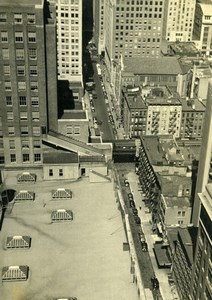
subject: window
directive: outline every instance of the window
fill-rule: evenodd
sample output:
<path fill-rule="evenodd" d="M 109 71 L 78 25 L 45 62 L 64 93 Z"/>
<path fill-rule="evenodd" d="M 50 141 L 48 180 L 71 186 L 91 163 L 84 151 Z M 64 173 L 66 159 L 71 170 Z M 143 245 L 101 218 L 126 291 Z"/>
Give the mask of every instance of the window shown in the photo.
<path fill-rule="evenodd" d="M 27 102 L 26 104 L 26 96 L 19 96 L 19 105 L 22 106 L 26 106 Z"/>
<path fill-rule="evenodd" d="M 39 153 L 35 153 L 34 156 L 34 161 L 36 162 L 40 162 L 41 160 L 41 154 Z"/>
<path fill-rule="evenodd" d="M 11 86 L 11 82 L 10 81 L 6 81 L 5 84 L 5 90 L 7 91 L 11 91 L 12 90 Z"/>
<path fill-rule="evenodd" d="M 22 43 L 23 41 L 23 32 L 15 32 L 15 42 L 18 43 Z"/>
<path fill-rule="evenodd" d="M 49 169 L 49 176 L 53 176 L 53 169 Z"/>
<path fill-rule="evenodd" d="M 33 147 L 36 148 L 41 148 L 40 140 L 34 140 L 33 143 Z"/>
<path fill-rule="evenodd" d="M 23 156 L 23 162 L 29 162 L 30 161 L 29 158 L 29 154 L 23 154 L 22 158 Z"/>
<path fill-rule="evenodd" d="M 20 76 L 24 76 L 25 74 L 25 66 L 17 66 L 17 75 Z"/>
<path fill-rule="evenodd" d="M 33 59 L 33 60 L 37 59 L 37 49 L 31 48 L 29 48 L 29 59 Z"/>
<path fill-rule="evenodd" d="M 36 41 L 36 32 L 28 32 L 28 42 L 33 43 L 37 42 Z"/>
<path fill-rule="evenodd" d="M 5 162 L 4 156 L 1 156 L 0 154 L 0 164 L 4 164 Z"/>
<path fill-rule="evenodd" d="M 31 91 L 36 92 L 38 91 L 38 82 L 30 82 L 30 87 Z"/>
<path fill-rule="evenodd" d="M 22 140 L 22 149 L 29 149 L 29 141 L 27 140 Z"/>
<path fill-rule="evenodd" d="M 16 162 L 16 154 L 10 154 L 10 161 L 12 162 Z"/>
<path fill-rule="evenodd" d="M 178 216 L 181 216 L 181 211 L 178 211 Z"/>
<path fill-rule="evenodd" d="M 35 76 L 37 76 L 37 66 L 30 66 L 30 75 Z"/>
<path fill-rule="evenodd" d="M 14 119 L 13 112 L 7 112 L 7 120 L 9 121 L 13 121 Z"/>
<path fill-rule="evenodd" d="M 31 102 L 32 106 L 36 107 L 39 106 L 39 98 L 37 97 L 31 97 Z"/>
<path fill-rule="evenodd" d="M 12 106 L 12 97 L 10 96 L 6 96 L 6 105 L 8 106 Z"/>
<path fill-rule="evenodd" d="M 29 131 L 28 133 L 28 126 L 21 126 L 21 135 L 23 136 L 28 135 Z"/>
<path fill-rule="evenodd" d="M 68 135 L 72 135 L 73 133 L 73 127 L 71 126 L 67 126 L 66 129 L 66 134 Z"/>
<path fill-rule="evenodd" d="M 24 49 L 16 49 L 16 59 L 19 60 L 23 60 L 24 58 Z"/>
<path fill-rule="evenodd" d="M 8 42 L 8 32 L 6 31 L 1 31 L 1 42 L 4 43 Z"/>
<path fill-rule="evenodd" d="M 182 215 L 184 218 L 185 214 L 185 211 L 182 211 Z"/>
<path fill-rule="evenodd" d="M 74 134 L 78 135 L 79 133 L 80 135 L 80 126 L 74 126 Z"/>
<path fill-rule="evenodd" d="M 15 13 L 14 16 L 14 20 L 15 24 L 21 24 L 22 22 L 22 14 L 20 13 Z"/>
<path fill-rule="evenodd" d="M 10 76 L 10 66 L 9 65 L 4 65 L 3 67 L 5 77 L 6 76 Z"/>
<path fill-rule="evenodd" d="M 8 60 L 9 58 L 9 49 L 5 48 L 3 48 L 2 51 L 2 57 L 4 60 Z"/>
<path fill-rule="evenodd" d="M 9 126 L 8 128 L 8 132 L 9 136 L 14 136 L 15 134 L 15 128 L 13 126 Z"/>
<path fill-rule="evenodd" d="M 0 13 L 0 23 L 5 23 L 7 21 L 7 17 L 6 13 Z"/>
<path fill-rule="evenodd" d="M 27 112 L 23 111 L 25 112 L 20 112 L 20 120 L 22 121 L 26 121 L 27 119 Z"/>
<path fill-rule="evenodd" d="M 33 128 L 33 135 L 36 136 L 40 136 L 40 127 L 36 127 L 38 126 L 34 127 Z"/>
<path fill-rule="evenodd" d="M 32 120 L 35 121 L 39 121 L 39 112 L 35 111 L 37 112 L 33 111 L 32 114 Z"/>
<path fill-rule="evenodd" d="M 26 90 L 26 82 L 24 82 L 20 81 L 19 83 L 18 81 L 18 89 L 19 91 L 23 91 Z"/>
<path fill-rule="evenodd" d="M 13 140 L 9 140 L 9 148 L 11 149 L 15 149 L 15 141 Z"/>
<path fill-rule="evenodd" d="M 27 14 L 27 23 L 30 24 L 35 24 L 35 14 Z"/>
<path fill-rule="evenodd" d="M 63 169 L 59 169 L 59 176 L 62 177 L 63 175 Z"/>

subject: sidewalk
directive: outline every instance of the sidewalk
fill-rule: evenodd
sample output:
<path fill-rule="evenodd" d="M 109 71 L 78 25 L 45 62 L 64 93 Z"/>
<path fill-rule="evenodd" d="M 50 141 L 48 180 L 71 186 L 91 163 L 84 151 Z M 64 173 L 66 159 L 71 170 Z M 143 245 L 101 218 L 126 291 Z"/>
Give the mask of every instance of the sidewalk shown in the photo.
<path fill-rule="evenodd" d="M 146 208 L 144 203 L 142 200 L 142 196 L 140 192 L 138 190 L 138 183 L 139 183 L 137 175 L 133 172 L 130 172 L 127 177 L 130 183 L 131 191 L 134 196 L 134 201 L 135 199 L 136 206 L 138 209 L 138 214 L 141 219 L 141 226 L 145 235 L 146 240 L 148 244 L 148 249 L 150 257 L 155 274 L 159 281 L 160 285 L 160 291 L 162 296 L 164 300 L 175 300 L 179 299 L 177 292 L 175 287 L 170 287 L 169 283 L 168 282 L 168 273 L 171 271 L 168 269 L 159 269 L 157 264 L 153 250 L 153 245 L 155 241 L 155 236 L 152 232 L 151 219 L 151 213 L 149 213 L 147 208 Z M 141 209 L 138 208 L 141 207 Z"/>
<path fill-rule="evenodd" d="M 116 133 L 117 139 L 125 139 L 125 132 L 122 124 L 119 120 L 119 117 L 117 112 L 116 109 L 117 103 L 116 105 L 115 100 L 113 100 L 115 97 L 112 89 L 109 82 L 108 83 L 107 79 L 109 76 L 109 75 L 105 66 L 101 65 L 103 64 L 101 62 L 100 64 L 102 71 L 102 75 L 103 81 L 108 98 L 108 102 L 109 108 L 114 120 L 115 126 L 116 131 L 117 129 L 117 135 Z"/>

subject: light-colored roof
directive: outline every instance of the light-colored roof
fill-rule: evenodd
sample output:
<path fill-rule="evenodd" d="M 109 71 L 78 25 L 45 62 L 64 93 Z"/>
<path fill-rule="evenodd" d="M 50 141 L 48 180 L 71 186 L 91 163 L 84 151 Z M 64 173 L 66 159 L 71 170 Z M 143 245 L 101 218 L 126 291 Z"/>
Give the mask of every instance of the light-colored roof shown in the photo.
<path fill-rule="evenodd" d="M 182 73 L 182 70 L 179 62 L 177 58 L 175 57 L 170 57 L 150 58 L 147 59 L 143 58 L 133 57 L 129 58 L 128 57 L 124 58 L 124 72 L 131 72 L 135 74 L 158 74 L 177 75 Z"/>
<path fill-rule="evenodd" d="M 15 6 L 30 6 L 43 5 L 44 0 L 8 0 L 10 1 L 6 0 L 0 0 L 0 7 L 1 5 L 4 6 L 2 5 L 12 6 L 10 7 Z"/>
<path fill-rule="evenodd" d="M 204 16 L 205 15 L 212 15 L 212 2 L 210 3 L 201 3 L 199 4 L 202 10 Z"/>

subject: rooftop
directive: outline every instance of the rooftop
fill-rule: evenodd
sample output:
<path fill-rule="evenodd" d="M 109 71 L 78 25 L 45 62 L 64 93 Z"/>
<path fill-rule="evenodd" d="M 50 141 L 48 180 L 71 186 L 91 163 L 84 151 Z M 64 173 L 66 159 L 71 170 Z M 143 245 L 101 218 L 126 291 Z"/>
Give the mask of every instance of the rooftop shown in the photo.
<path fill-rule="evenodd" d="M 192 184 L 191 179 L 192 178 L 181 175 L 171 175 L 159 173 L 157 177 L 161 187 L 163 195 L 178 196 L 179 196 L 180 193 L 183 193 L 183 190 L 190 185 Z"/>
<path fill-rule="evenodd" d="M 171 43 L 169 44 L 170 52 L 171 54 L 187 56 L 196 56 L 200 53 L 199 52 L 194 43 L 190 42 L 174 42 L 176 43 Z"/>
<path fill-rule="evenodd" d="M 175 75 L 182 74 L 182 70 L 178 60 L 176 57 L 168 57 L 152 58 L 148 58 L 148 60 L 144 58 L 134 57 L 128 58 L 130 57 L 126 57 L 123 62 L 124 66 L 124 68 L 123 72 L 130 72 L 136 74 L 162 74 Z"/>
<path fill-rule="evenodd" d="M 198 99 L 190 99 L 188 100 L 184 98 L 180 98 L 180 102 L 182 103 L 182 111 L 196 111 L 194 112 L 198 111 L 205 112 L 205 106 L 203 102 Z"/>
<path fill-rule="evenodd" d="M 172 135 L 168 135 L 162 136 L 163 135 L 155 136 L 149 135 L 151 136 L 141 136 L 141 140 L 145 148 L 150 161 L 152 165 L 159 166 L 166 166 L 166 165 L 178 167 L 181 166 L 192 166 L 194 162 L 199 160 L 201 141 L 199 140 L 183 141 L 179 139 L 174 142 Z"/>
<path fill-rule="evenodd" d="M 204 1 L 203 3 L 199 3 L 200 6 L 202 10 L 204 16 L 205 15 L 212 15 L 212 2 Z"/>
<path fill-rule="evenodd" d="M 75 119 L 79 120 L 82 119 L 86 120 L 87 119 L 86 112 L 82 110 L 64 110 L 64 112 L 60 119 Z"/>
<path fill-rule="evenodd" d="M 78 163 L 78 156 L 76 153 L 72 153 L 67 151 L 68 152 L 62 151 L 58 151 L 52 152 L 53 151 L 49 152 L 44 152 L 43 157 L 43 163 L 46 164 L 61 164 L 74 163 Z"/>
<path fill-rule="evenodd" d="M 190 207 L 191 205 L 188 197 L 181 197 L 173 196 L 175 197 L 171 196 L 164 196 L 164 200 L 165 200 L 167 206 L 170 207 Z"/>
<path fill-rule="evenodd" d="M 8 0 L 0 0 L 0 6 L 3 5 L 7 5 L 8 7 L 8 4 L 11 6 L 15 5 L 18 6 L 30 6 L 43 5 L 44 0 L 9 0 L 9 3 L 8 3 Z"/>

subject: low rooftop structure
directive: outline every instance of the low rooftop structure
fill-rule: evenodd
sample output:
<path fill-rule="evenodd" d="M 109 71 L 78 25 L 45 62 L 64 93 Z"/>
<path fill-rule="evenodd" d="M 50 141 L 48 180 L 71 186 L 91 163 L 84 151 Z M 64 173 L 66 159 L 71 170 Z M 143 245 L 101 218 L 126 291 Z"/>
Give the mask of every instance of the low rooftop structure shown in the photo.
<path fill-rule="evenodd" d="M 123 71 L 126 72 L 130 72 L 136 74 L 164 74 L 177 75 L 182 73 L 182 70 L 177 58 L 175 57 L 168 57 L 152 58 L 148 58 L 148 60 L 144 58 L 134 57 L 125 57 L 123 61 L 124 68 Z"/>
<path fill-rule="evenodd" d="M 164 199 L 166 203 L 167 207 L 175 207 L 175 206 L 179 208 L 188 207 L 190 207 L 191 206 L 190 201 L 188 197 L 167 196 L 164 196 Z"/>
<path fill-rule="evenodd" d="M 199 57 L 200 55 L 200 54 L 199 50 L 198 50 L 193 42 L 180 42 L 176 41 L 178 42 L 173 42 L 168 44 L 168 53 L 171 55 L 185 56 L 192 57 Z"/>

